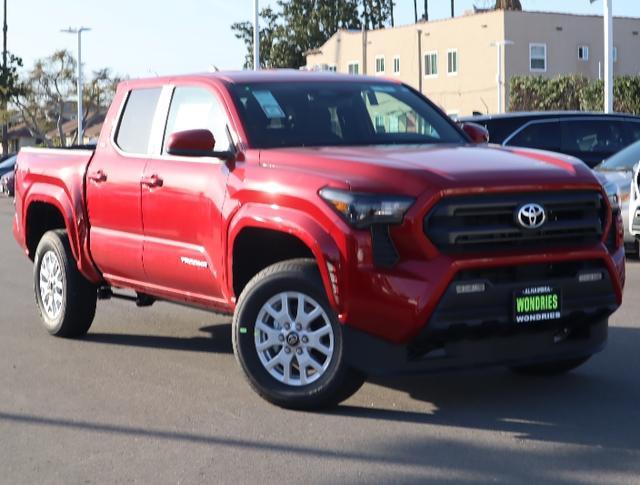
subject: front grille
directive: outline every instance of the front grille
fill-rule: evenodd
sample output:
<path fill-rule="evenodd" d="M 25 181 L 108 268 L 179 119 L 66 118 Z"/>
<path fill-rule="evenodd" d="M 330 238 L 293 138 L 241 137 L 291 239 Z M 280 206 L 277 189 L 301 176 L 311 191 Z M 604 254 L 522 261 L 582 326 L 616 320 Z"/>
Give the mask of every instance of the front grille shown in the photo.
<path fill-rule="evenodd" d="M 566 244 L 593 244 L 602 239 L 605 222 L 605 206 L 600 193 L 593 191 L 566 191 L 556 192 L 525 193 L 448 197 L 439 202 L 424 219 L 424 232 L 437 248 L 446 252 L 500 249 L 537 246 L 535 248 L 551 247 Z M 546 221 L 539 229 L 526 229 L 517 224 L 517 212 L 524 204 L 537 203 L 545 209 Z"/>

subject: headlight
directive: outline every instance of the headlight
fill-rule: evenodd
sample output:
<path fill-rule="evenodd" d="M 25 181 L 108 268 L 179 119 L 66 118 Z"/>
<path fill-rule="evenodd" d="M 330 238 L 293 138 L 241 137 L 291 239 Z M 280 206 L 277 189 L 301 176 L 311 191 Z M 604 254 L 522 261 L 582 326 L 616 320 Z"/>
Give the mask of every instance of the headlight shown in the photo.
<path fill-rule="evenodd" d="M 414 199 L 410 197 L 356 193 L 348 191 L 330 188 L 320 189 L 319 195 L 325 201 L 352 226 L 359 229 L 363 229 L 375 224 L 401 224 L 404 215 L 413 203 Z"/>
<path fill-rule="evenodd" d="M 613 183 L 608 183 L 603 186 L 607 195 L 611 206 L 613 211 L 620 209 L 621 196 L 620 189 L 618 185 Z"/>

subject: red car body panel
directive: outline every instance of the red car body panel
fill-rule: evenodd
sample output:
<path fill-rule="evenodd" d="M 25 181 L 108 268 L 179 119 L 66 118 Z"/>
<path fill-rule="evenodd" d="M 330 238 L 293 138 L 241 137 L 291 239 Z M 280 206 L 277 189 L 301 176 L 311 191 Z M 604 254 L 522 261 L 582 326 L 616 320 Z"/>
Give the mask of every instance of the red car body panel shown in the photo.
<path fill-rule="evenodd" d="M 541 251 L 511 250 L 498 253 L 453 255 L 441 253 L 424 234 L 423 221 L 428 212 L 446 195 L 551 191 L 594 190 L 606 195 L 588 167 L 568 157 L 529 150 L 510 150 L 490 146 L 380 147 L 252 149 L 226 84 L 234 82 L 272 80 L 291 82 L 328 79 L 327 75 L 288 73 L 239 73 L 160 78 L 121 83 L 108 114 L 95 152 L 22 150 L 17 163 L 15 237 L 26 250 L 27 210 L 34 201 L 52 203 L 63 215 L 80 271 L 92 281 L 135 290 L 176 301 L 187 302 L 222 311 L 233 311 L 236 303 L 233 282 L 233 248 L 237 237 L 245 228 L 265 228 L 294 235 L 310 249 L 318 263 L 326 293 L 341 322 L 394 343 L 407 342 L 422 330 L 454 276 L 464 268 L 485 268 L 557 261 L 601 260 L 609 271 L 619 305 L 624 283 L 624 250 L 620 244 L 612 253 L 603 240 L 594 246 Z M 113 140 L 121 109 L 130 88 L 189 84 L 208 88 L 221 100 L 229 120 L 230 135 L 239 151 L 233 163 L 162 155 L 133 156 L 120 152 Z M 392 268 L 375 266 L 370 232 L 349 227 L 317 194 L 320 189 L 328 186 L 362 192 L 409 195 L 417 199 L 400 225 L 391 227 L 391 234 L 401 258 Z M 613 222 L 608 218 L 604 235 Z"/>

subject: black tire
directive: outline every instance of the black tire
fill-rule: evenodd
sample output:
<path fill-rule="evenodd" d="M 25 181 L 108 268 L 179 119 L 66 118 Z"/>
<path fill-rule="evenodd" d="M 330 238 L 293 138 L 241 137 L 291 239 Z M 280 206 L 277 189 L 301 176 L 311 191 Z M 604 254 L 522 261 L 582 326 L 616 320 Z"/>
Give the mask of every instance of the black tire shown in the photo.
<path fill-rule="evenodd" d="M 70 246 L 68 236 L 65 230 L 54 230 L 44 234 L 37 247 L 34 262 L 34 289 L 37 306 L 44 326 L 49 333 L 55 336 L 70 338 L 82 336 L 86 334 L 92 323 L 95 315 L 97 298 L 97 287 L 85 279 L 78 270 Z M 58 313 L 52 317 L 48 313 L 43 302 L 40 285 L 40 269 L 43 263 L 43 259 L 48 252 L 53 252 L 60 266 L 62 277 L 62 300 L 61 307 Z"/>
<path fill-rule="evenodd" d="M 522 375 L 539 376 L 557 376 L 567 373 L 588 361 L 591 356 L 587 356 L 585 357 L 562 360 L 522 366 L 515 366 L 510 368 L 514 373 Z"/>
<path fill-rule="evenodd" d="M 328 303 L 315 260 L 305 259 L 296 259 L 282 262 L 270 266 L 259 273 L 249 282 L 240 296 L 234 316 L 232 333 L 234 353 L 249 383 L 256 392 L 267 401 L 284 408 L 304 410 L 319 409 L 334 406 L 351 396 L 363 385 L 365 378 L 362 374 L 349 367 L 345 362 L 342 330 L 334 311 Z M 299 292 L 311 298 L 321 306 L 329 320 L 333 335 L 333 353 L 327 367 L 317 380 L 309 384 L 296 386 L 283 383 L 270 374 L 262 363 L 259 357 L 254 336 L 257 319 L 261 308 L 273 297 L 281 293 L 291 291 Z"/>

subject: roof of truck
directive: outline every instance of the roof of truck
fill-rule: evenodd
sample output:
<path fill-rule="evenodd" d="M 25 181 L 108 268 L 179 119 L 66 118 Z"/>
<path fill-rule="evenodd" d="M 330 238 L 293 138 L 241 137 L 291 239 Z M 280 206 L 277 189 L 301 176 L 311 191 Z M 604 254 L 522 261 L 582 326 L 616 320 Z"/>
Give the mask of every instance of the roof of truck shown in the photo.
<path fill-rule="evenodd" d="M 135 79 L 124 81 L 125 85 L 146 84 L 159 84 L 171 82 L 202 80 L 210 79 L 223 81 L 229 83 L 274 82 L 326 82 L 330 81 L 353 82 L 382 82 L 401 83 L 397 79 L 378 76 L 357 76 L 324 71 L 304 71 L 288 69 L 275 69 L 255 71 L 246 70 L 238 71 L 223 71 L 148 78 Z"/>

